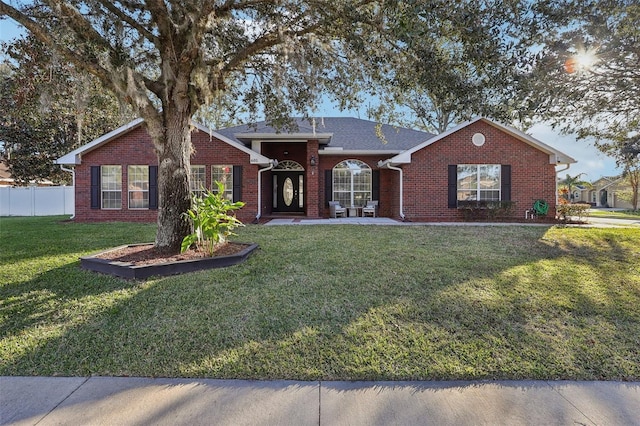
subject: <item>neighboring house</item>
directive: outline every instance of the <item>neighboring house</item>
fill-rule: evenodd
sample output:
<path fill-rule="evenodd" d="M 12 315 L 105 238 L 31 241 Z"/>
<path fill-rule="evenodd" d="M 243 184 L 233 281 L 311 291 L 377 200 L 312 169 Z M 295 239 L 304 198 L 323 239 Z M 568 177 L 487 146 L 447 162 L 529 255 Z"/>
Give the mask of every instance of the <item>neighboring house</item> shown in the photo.
<path fill-rule="evenodd" d="M 545 199 L 554 212 L 556 199 L 556 166 L 575 163 L 574 159 L 520 131 L 484 118 L 473 119 L 437 136 L 424 132 L 390 126 L 353 118 L 325 118 L 312 120 L 297 120 L 298 131 L 278 133 L 264 122 L 212 131 L 195 123 L 192 137 L 191 182 L 193 191 L 212 186 L 214 180 L 225 182 L 227 198 L 247 203 L 237 216 L 244 222 L 272 216 L 329 217 L 329 201 L 338 201 L 355 213 L 369 200 L 378 200 L 378 216 L 417 221 L 459 221 L 464 216 L 457 208 L 458 200 L 499 200 L 515 202 L 514 217 L 523 218 L 536 199 Z M 157 159 L 150 139 L 138 119 L 58 159 L 56 163 L 74 168 L 76 187 L 76 219 L 83 221 L 155 221 L 157 205 Z"/>
<path fill-rule="evenodd" d="M 629 209 L 633 208 L 631 202 L 620 197 L 620 192 L 631 192 L 631 186 L 627 180 L 620 176 L 615 176 L 611 177 L 602 177 L 591 184 L 593 188 L 584 188 L 575 192 L 577 197 L 576 201 L 586 202 L 596 207 L 603 207 Z"/>

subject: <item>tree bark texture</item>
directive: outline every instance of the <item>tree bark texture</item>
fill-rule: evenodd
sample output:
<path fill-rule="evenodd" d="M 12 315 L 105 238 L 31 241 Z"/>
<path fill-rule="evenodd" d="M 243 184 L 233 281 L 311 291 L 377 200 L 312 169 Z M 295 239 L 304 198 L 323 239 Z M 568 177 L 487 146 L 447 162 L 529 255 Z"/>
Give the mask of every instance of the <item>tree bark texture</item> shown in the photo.
<path fill-rule="evenodd" d="M 190 156 L 191 152 L 190 113 L 186 110 L 177 108 L 173 105 L 164 110 L 163 125 L 161 132 L 164 141 L 156 141 L 156 147 L 158 155 L 158 192 L 159 198 L 158 209 L 158 226 L 155 245 L 158 250 L 165 253 L 179 252 L 183 238 L 191 232 L 191 226 L 183 215 L 191 206 L 189 183 Z M 150 129 L 150 133 L 156 133 Z"/>

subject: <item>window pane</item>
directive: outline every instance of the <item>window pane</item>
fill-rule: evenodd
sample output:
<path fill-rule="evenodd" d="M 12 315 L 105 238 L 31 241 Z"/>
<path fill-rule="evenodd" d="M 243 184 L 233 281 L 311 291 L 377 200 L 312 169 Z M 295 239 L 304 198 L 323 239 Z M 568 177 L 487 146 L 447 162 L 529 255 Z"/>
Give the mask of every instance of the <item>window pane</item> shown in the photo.
<path fill-rule="evenodd" d="M 103 191 L 102 196 L 102 209 L 120 209 L 122 204 L 121 197 L 121 191 Z"/>
<path fill-rule="evenodd" d="M 145 165 L 133 165 L 128 167 L 127 171 L 128 177 L 129 200 L 128 200 L 130 209 L 143 209 L 149 207 L 149 195 L 148 191 L 149 187 L 149 167 Z"/>
<path fill-rule="evenodd" d="M 224 197 L 230 201 L 234 200 L 233 199 L 233 165 L 212 165 L 212 192 L 217 193 L 218 189 L 215 182 L 221 182 L 224 186 Z"/>
<path fill-rule="evenodd" d="M 101 166 L 101 187 L 102 209 L 120 209 L 122 206 L 122 168 L 118 165 L 108 165 L 106 166 Z"/>
<path fill-rule="evenodd" d="M 459 201 L 463 201 L 476 200 L 477 198 L 477 191 L 473 190 L 474 191 L 468 190 L 460 190 L 456 193 L 458 194 L 457 199 Z"/>
<path fill-rule="evenodd" d="M 206 187 L 206 170 L 204 165 L 192 165 L 190 169 L 190 191 L 193 193 L 201 193 Z"/>
<path fill-rule="evenodd" d="M 478 179 L 477 174 L 478 169 L 477 165 L 458 165 L 457 170 L 457 186 L 458 190 L 463 190 L 476 189 L 478 184 L 477 179 Z"/>
<path fill-rule="evenodd" d="M 460 201 L 472 200 L 493 201 L 499 201 L 501 184 L 500 177 L 501 169 L 501 165 L 458 165 L 457 172 L 457 199 Z"/>
<path fill-rule="evenodd" d="M 359 160 L 344 160 L 333 168 L 333 201 L 339 201 L 342 206 L 364 206 L 368 200 L 371 200 L 372 186 L 372 172 L 370 167 L 365 163 Z"/>
<path fill-rule="evenodd" d="M 500 169 L 501 169 L 499 165 L 481 165 L 480 168 L 479 187 L 482 189 L 493 189 L 500 190 Z"/>
<path fill-rule="evenodd" d="M 480 193 L 480 200 L 489 201 L 500 201 L 500 191 L 490 190 L 481 190 Z"/>

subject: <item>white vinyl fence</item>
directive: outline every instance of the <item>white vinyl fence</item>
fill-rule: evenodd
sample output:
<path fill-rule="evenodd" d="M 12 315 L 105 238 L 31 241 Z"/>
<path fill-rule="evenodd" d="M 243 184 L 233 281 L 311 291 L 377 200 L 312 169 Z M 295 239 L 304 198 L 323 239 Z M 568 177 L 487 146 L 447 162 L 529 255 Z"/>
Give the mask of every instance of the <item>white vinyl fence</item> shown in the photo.
<path fill-rule="evenodd" d="M 75 204 L 73 186 L 56 186 L 52 187 L 0 187 L 0 216 L 39 216 L 62 215 L 73 215 Z"/>

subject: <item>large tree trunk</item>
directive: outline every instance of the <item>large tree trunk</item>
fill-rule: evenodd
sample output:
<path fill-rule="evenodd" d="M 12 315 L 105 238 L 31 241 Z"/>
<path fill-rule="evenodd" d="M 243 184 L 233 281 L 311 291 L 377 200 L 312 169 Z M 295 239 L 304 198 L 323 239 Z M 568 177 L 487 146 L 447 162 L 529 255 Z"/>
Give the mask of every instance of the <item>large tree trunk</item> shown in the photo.
<path fill-rule="evenodd" d="M 191 149 L 190 114 L 181 108 L 168 107 L 163 114 L 164 127 L 161 132 L 164 138 L 163 143 L 156 143 L 158 154 L 158 194 L 159 198 L 158 211 L 158 225 L 155 245 L 158 250 L 168 253 L 175 253 L 179 252 L 183 238 L 191 232 L 191 226 L 183 215 L 191 206 L 191 199 L 189 185 L 189 174 Z"/>

